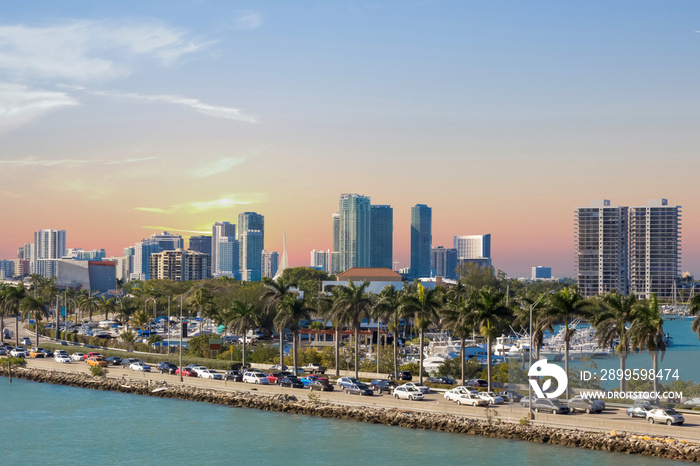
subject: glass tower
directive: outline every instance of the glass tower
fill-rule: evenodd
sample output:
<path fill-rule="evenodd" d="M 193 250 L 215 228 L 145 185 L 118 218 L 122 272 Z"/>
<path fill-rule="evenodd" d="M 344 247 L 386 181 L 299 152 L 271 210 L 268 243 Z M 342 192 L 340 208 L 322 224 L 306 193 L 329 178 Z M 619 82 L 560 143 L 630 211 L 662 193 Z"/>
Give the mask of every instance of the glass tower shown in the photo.
<path fill-rule="evenodd" d="M 411 257 L 410 274 L 411 278 L 429 277 L 431 266 L 432 232 L 432 209 L 426 205 L 422 204 L 418 204 L 411 209 Z"/>

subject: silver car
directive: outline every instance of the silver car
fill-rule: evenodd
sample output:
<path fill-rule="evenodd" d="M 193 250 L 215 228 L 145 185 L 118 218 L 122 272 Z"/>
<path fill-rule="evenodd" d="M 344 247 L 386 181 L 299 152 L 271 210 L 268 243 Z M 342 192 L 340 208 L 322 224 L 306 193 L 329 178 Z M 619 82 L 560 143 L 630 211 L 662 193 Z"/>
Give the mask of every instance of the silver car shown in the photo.
<path fill-rule="evenodd" d="M 393 395 L 395 399 L 420 400 L 424 399 L 423 393 L 419 390 L 417 388 L 404 385 L 396 387 L 393 391 Z"/>
<path fill-rule="evenodd" d="M 669 426 L 673 424 L 682 425 L 685 421 L 684 416 L 672 409 L 667 409 L 657 408 L 650 410 L 647 414 L 647 419 L 650 424 L 653 424 L 657 422 L 662 423 L 669 425 Z"/>

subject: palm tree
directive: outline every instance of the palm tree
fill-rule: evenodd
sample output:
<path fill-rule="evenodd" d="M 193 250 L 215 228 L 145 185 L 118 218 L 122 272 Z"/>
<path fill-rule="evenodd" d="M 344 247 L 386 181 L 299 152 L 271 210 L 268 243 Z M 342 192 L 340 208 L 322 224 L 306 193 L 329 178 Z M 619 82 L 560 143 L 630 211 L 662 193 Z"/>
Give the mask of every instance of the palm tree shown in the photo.
<path fill-rule="evenodd" d="M 501 332 L 501 325 L 504 319 L 512 316 L 512 310 L 502 304 L 504 297 L 503 293 L 485 287 L 477 291 L 472 298 L 474 301 L 472 315 L 472 322 L 474 326 L 479 328 L 480 334 L 486 338 L 487 342 L 487 373 L 488 391 L 491 391 L 492 376 L 491 375 L 491 349 L 492 339 L 498 336 Z"/>
<path fill-rule="evenodd" d="M 375 320 L 385 322 L 388 330 L 393 333 L 393 357 L 394 379 L 396 381 L 398 374 L 398 333 L 402 316 L 400 308 L 401 298 L 401 291 L 395 289 L 394 285 L 388 285 L 381 290 L 372 308 L 372 314 Z"/>
<path fill-rule="evenodd" d="M 440 315 L 440 321 L 441 327 L 451 330 L 452 334 L 459 338 L 461 351 L 460 352 L 461 384 L 464 385 L 466 381 L 466 359 L 465 350 L 466 340 L 473 331 L 473 316 L 476 306 L 476 301 L 472 295 L 457 295 L 447 300 L 445 306 Z"/>
<path fill-rule="evenodd" d="M 262 282 L 265 285 L 266 289 L 261 298 L 265 305 L 266 311 L 272 315 L 278 314 L 278 306 L 285 297 L 290 296 L 295 296 L 299 293 L 292 289 L 296 284 L 285 281 L 281 275 L 276 281 L 267 277 L 263 277 Z M 279 334 L 280 352 L 280 366 L 284 366 L 284 342 L 283 333 L 285 326 L 276 328 Z M 284 318 L 276 322 L 285 322 Z"/>
<path fill-rule="evenodd" d="M 666 343 L 664 338 L 663 323 L 663 319 L 660 313 L 658 299 L 655 293 L 652 293 L 649 299 L 639 303 L 632 313 L 632 323 L 630 329 L 630 342 L 633 350 L 640 350 L 646 348 L 652 356 L 652 366 L 654 373 L 658 372 L 658 354 L 662 351 L 662 360 L 666 349 Z M 658 393 L 658 377 L 653 377 L 653 391 Z"/>
<path fill-rule="evenodd" d="M 317 306 L 316 312 L 318 316 L 322 318 L 324 322 L 330 320 L 334 329 L 334 347 L 335 351 L 334 355 L 335 361 L 335 373 L 336 377 L 340 377 L 340 328 L 344 326 L 343 316 L 338 312 L 336 312 L 335 306 L 340 296 L 340 288 L 335 286 L 330 290 L 330 294 L 323 294 L 316 300 Z"/>
<path fill-rule="evenodd" d="M 293 334 L 293 354 L 294 370 L 297 371 L 297 344 L 301 320 L 311 320 L 311 313 L 313 310 L 304 300 L 300 300 L 293 296 L 285 296 L 277 305 L 277 314 L 274 320 L 276 327 L 281 328 L 289 327 Z"/>
<path fill-rule="evenodd" d="M 422 284 L 419 282 L 414 285 L 409 286 L 407 291 L 402 297 L 400 309 L 401 308 L 402 313 L 413 316 L 414 328 L 418 329 L 419 333 L 419 383 L 423 383 L 424 336 L 425 330 L 435 323 L 439 321 L 439 313 L 443 306 L 442 289 L 437 287 L 432 289 L 424 288 Z"/>
<path fill-rule="evenodd" d="M 101 296 L 97 302 L 97 306 L 100 310 L 100 312 L 104 314 L 106 320 L 108 320 L 110 312 L 116 313 L 116 303 L 114 298 L 106 298 L 105 296 Z"/>
<path fill-rule="evenodd" d="M 692 297 L 689 302 L 689 310 L 692 315 L 697 316 L 700 312 L 700 293 Z M 693 332 L 698 334 L 700 339 L 700 318 L 696 318 L 693 322 L 691 327 Z"/>
<path fill-rule="evenodd" d="M 19 330 L 20 308 L 22 302 L 26 295 L 26 290 L 21 282 L 15 287 L 5 287 L 5 296 L 4 301 L 5 311 L 8 315 L 13 314 L 15 315 L 15 334 L 16 346 L 19 345 Z"/>
<path fill-rule="evenodd" d="M 257 307 L 253 304 L 246 303 L 237 300 L 234 301 L 231 309 L 230 320 L 228 327 L 235 332 L 242 335 L 242 362 L 244 369 L 246 366 L 246 337 L 249 330 L 253 329 L 259 324 L 260 316 Z"/>
<path fill-rule="evenodd" d="M 556 319 L 548 315 L 545 306 L 544 296 L 537 297 L 533 298 L 526 295 L 517 297 L 516 302 L 520 304 L 515 310 L 515 318 L 513 324 L 523 329 L 527 328 L 528 333 L 532 333 L 532 344 L 534 348 L 530 348 L 530 351 L 534 351 L 534 361 L 540 360 L 540 351 L 544 343 L 544 331 L 553 331 L 553 325 Z M 533 328 L 530 330 L 530 307 L 532 307 L 532 314 Z"/>
<path fill-rule="evenodd" d="M 210 293 L 206 288 L 200 287 L 195 292 L 192 298 L 191 303 L 200 315 L 202 317 L 212 316 L 215 315 L 215 311 L 213 298 Z M 200 320 L 200 336 L 202 333 L 203 320 Z"/>
<path fill-rule="evenodd" d="M 616 292 L 612 292 L 600 297 L 603 307 L 602 312 L 596 314 L 592 320 L 598 345 L 602 347 L 614 346 L 614 342 L 620 341 L 615 349 L 620 359 L 620 365 L 621 373 L 624 374 L 625 370 L 625 364 L 630 343 L 630 332 L 626 325 L 632 321 L 632 315 L 637 304 L 637 299 L 633 292 L 628 296 L 621 296 Z M 625 377 L 620 377 L 620 392 L 625 392 Z"/>
<path fill-rule="evenodd" d="M 25 313 L 26 316 L 34 315 L 36 335 L 36 346 L 39 347 L 39 322 L 42 316 L 48 316 L 43 297 L 35 298 L 27 295 L 22 301 L 21 308 Z"/>
<path fill-rule="evenodd" d="M 134 313 L 131 319 L 134 326 L 142 330 L 145 330 L 145 326 L 150 322 L 150 315 L 144 308 L 143 310 L 139 305 L 138 309 Z"/>
<path fill-rule="evenodd" d="M 576 289 L 567 287 L 549 296 L 546 313 L 550 318 L 559 320 L 564 322 L 565 365 L 565 372 L 569 375 L 569 358 L 570 340 L 575 330 L 569 326 L 571 318 L 578 317 L 587 317 L 589 314 L 590 303 L 583 299 Z M 566 396 L 568 400 L 569 397 L 569 386 L 567 384 Z"/>
<path fill-rule="evenodd" d="M 370 283 L 364 282 L 359 286 L 351 281 L 346 285 L 342 285 L 338 286 L 338 298 L 335 302 L 334 310 L 339 315 L 341 320 L 345 322 L 353 329 L 354 333 L 355 377 L 357 378 L 359 374 L 359 361 L 360 357 L 359 350 L 359 334 L 362 322 L 365 317 L 369 317 L 369 312 L 372 306 L 372 302 L 370 296 L 364 291 Z"/>
<path fill-rule="evenodd" d="M 125 332 L 128 331 L 129 325 L 129 321 L 136 311 L 140 310 L 140 306 L 136 300 L 132 298 L 125 297 L 120 299 L 119 305 L 120 304 L 119 308 L 117 312 L 119 319 L 123 321 L 125 328 Z"/>

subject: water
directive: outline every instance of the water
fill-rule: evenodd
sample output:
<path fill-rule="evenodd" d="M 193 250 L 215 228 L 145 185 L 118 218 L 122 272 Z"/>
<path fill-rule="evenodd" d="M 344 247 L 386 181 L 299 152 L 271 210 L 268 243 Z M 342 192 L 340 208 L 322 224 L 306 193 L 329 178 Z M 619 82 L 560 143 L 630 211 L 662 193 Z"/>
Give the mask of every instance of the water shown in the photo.
<path fill-rule="evenodd" d="M 0 377 L 0 438 L 4 439 L 0 454 L 0 464 L 73 464 L 77 461 L 93 464 L 190 464 L 194 463 L 235 464 L 387 464 L 461 464 L 467 462 L 482 465 L 498 464 L 575 466 L 592 464 L 617 466 L 634 461 L 635 466 L 657 465 L 668 460 L 530 443 L 417 430 L 213 405 L 202 403 L 99 391 L 16 380 L 10 385 L 8 379 Z"/>

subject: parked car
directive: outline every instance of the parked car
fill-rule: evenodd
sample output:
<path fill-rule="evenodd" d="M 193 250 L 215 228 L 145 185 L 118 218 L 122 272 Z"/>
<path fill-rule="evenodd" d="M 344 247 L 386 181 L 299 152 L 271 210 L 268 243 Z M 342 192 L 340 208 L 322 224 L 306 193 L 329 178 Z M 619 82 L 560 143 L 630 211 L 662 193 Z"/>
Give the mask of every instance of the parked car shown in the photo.
<path fill-rule="evenodd" d="M 112 365 L 121 365 L 122 361 L 123 360 L 119 357 L 113 356 L 106 358 L 109 364 Z"/>
<path fill-rule="evenodd" d="M 7 351 L 8 352 L 5 348 L 6 347 L 0 347 L 0 355 L 4 356 L 7 355 Z"/>
<path fill-rule="evenodd" d="M 303 386 L 308 386 L 312 383 L 318 380 L 322 380 L 328 382 L 328 379 L 324 377 L 316 376 L 318 375 L 310 375 L 300 379 L 300 381 L 305 385 Z"/>
<path fill-rule="evenodd" d="M 421 393 L 426 394 L 430 392 L 430 388 L 429 387 L 412 382 L 408 382 L 408 383 L 403 384 L 403 386 L 411 387 L 416 389 L 420 391 Z"/>
<path fill-rule="evenodd" d="M 129 366 L 130 370 L 135 371 L 147 372 L 151 372 L 151 367 L 148 365 L 140 361 L 133 363 Z"/>
<path fill-rule="evenodd" d="M 183 377 L 197 377 L 197 373 L 191 368 L 187 367 L 183 367 L 181 371 L 179 370 L 181 369 L 176 370 L 176 375 L 180 375 L 181 372 Z"/>
<path fill-rule="evenodd" d="M 26 358 L 27 356 L 26 350 L 22 347 L 16 347 L 11 350 L 10 353 L 11 356 L 17 358 Z"/>
<path fill-rule="evenodd" d="M 127 358 L 122 360 L 121 364 L 123 368 L 129 368 L 131 365 L 132 364 L 136 362 L 141 362 L 139 359 L 135 358 Z"/>
<path fill-rule="evenodd" d="M 552 414 L 567 414 L 570 412 L 570 408 L 565 404 L 557 399 L 539 398 L 534 401 L 533 405 L 533 409 L 536 413 L 543 412 L 549 412 Z"/>
<path fill-rule="evenodd" d="M 398 371 L 397 374 L 396 380 L 410 381 L 412 380 L 412 376 L 410 372 L 406 371 Z M 394 378 L 394 374 L 389 374 L 388 378 L 391 380 L 395 379 Z"/>
<path fill-rule="evenodd" d="M 102 355 L 98 352 L 88 352 L 87 354 L 83 356 L 83 360 L 87 360 L 88 358 L 97 356 L 101 356 Z"/>
<path fill-rule="evenodd" d="M 489 401 L 483 398 L 476 394 L 472 393 L 460 393 L 454 401 L 459 405 L 482 406 L 487 406 L 490 404 Z"/>
<path fill-rule="evenodd" d="M 56 353 L 54 357 L 55 362 L 62 363 L 71 363 L 71 359 L 70 358 L 67 354 L 63 353 Z"/>
<path fill-rule="evenodd" d="M 369 396 L 373 395 L 373 390 L 366 385 L 362 383 L 353 383 L 345 388 L 346 393 L 353 394 Z"/>
<path fill-rule="evenodd" d="M 251 372 L 249 371 L 244 373 L 243 380 L 244 383 L 265 384 L 270 384 L 269 380 L 265 374 L 261 372 Z"/>
<path fill-rule="evenodd" d="M 270 371 L 275 372 L 282 371 L 286 371 L 291 368 L 285 365 L 276 364 L 270 367 Z"/>
<path fill-rule="evenodd" d="M 482 391 L 484 392 L 479 392 L 477 396 L 478 396 L 482 399 L 486 400 L 489 404 L 502 404 L 505 400 L 491 391 Z"/>
<path fill-rule="evenodd" d="M 44 354 L 43 348 L 37 347 L 33 347 L 29 352 L 29 356 L 32 358 L 44 358 L 45 356 L 45 352 Z"/>
<path fill-rule="evenodd" d="M 361 383 L 359 380 L 353 377 L 340 377 L 337 381 L 338 386 L 343 390 L 344 390 L 349 386 L 355 384 Z"/>
<path fill-rule="evenodd" d="M 632 407 L 627 408 L 626 413 L 630 418 L 637 417 L 641 417 L 646 419 L 647 413 L 654 408 L 649 404 L 645 405 L 639 404 L 638 406 L 635 402 L 635 405 L 631 406 Z"/>
<path fill-rule="evenodd" d="M 443 396 L 446 400 L 456 402 L 459 397 L 463 394 L 469 394 L 476 395 L 478 392 L 475 390 L 466 389 L 468 388 L 461 386 L 444 392 Z"/>
<path fill-rule="evenodd" d="M 286 376 L 280 379 L 280 382 L 279 382 L 282 387 L 297 388 L 303 388 L 304 386 L 302 382 L 295 376 L 289 375 L 291 376 Z"/>
<path fill-rule="evenodd" d="M 199 377 L 207 379 L 222 380 L 224 376 L 220 373 L 210 369 L 204 368 L 206 369 L 203 369 L 198 373 Z"/>
<path fill-rule="evenodd" d="M 677 412 L 673 409 L 669 408 L 665 409 L 661 408 L 655 408 L 647 412 L 647 420 L 650 424 L 659 423 L 664 423 L 670 426 L 674 424 L 681 425 L 683 424 L 685 420 L 684 416 Z"/>
<path fill-rule="evenodd" d="M 457 382 L 453 379 L 449 377 L 429 377 L 426 382 L 429 383 L 441 384 L 448 385 L 456 385 Z"/>
<path fill-rule="evenodd" d="M 425 397 L 422 392 L 414 387 L 405 384 L 395 388 L 393 391 L 393 395 L 395 399 L 417 400 L 421 400 Z"/>
<path fill-rule="evenodd" d="M 588 413 L 600 413 L 603 409 L 601 405 L 579 395 L 576 395 L 567 402 L 568 407 L 569 407 L 572 413 L 578 411 Z"/>
<path fill-rule="evenodd" d="M 96 355 L 98 356 L 92 356 L 86 359 L 86 364 L 89 366 L 94 366 L 106 367 L 110 366 L 106 359 L 102 356 L 100 355 Z"/>
<path fill-rule="evenodd" d="M 329 381 L 324 379 L 316 378 L 309 383 L 308 386 L 310 390 L 323 391 L 333 391 L 334 389 L 333 385 Z"/>
<path fill-rule="evenodd" d="M 374 390 L 379 392 L 380 394 L 384 392 L 388 393 L 392 393 L 395 388 L 399 385 L 396 381 L 384 379 L 375 379 L 370 383 L 370 387 Z"/>
<path fill-rule="evenodd" d="M 529 408 L 530 406 L 530 397 L 528 396 L 526 396 L 521 399 L 520 404 L 521 404 L 523 408 Z M 537 399 L 534 397 L 533 395 L 533 399 Z"/>
<path fill-rule="evenodd" d="M 303 367 L 303 368 L 307 373 L 316 374 L 325 374 L 325 373 L 327 369 L 326 367 L 316 363 L 310 363 Z"/>
<path fill-rule="evenodd" d="M 223 375 L 224 380 L 231 380 L 237 382 L 242 382 L 243 378 L 243 376 L 240 371 L 236 370 L 229 370 Z"/>
<path fill-rule="evenodd" d="M 467 387 L 468 386 L 475 387 L 487 387 L 488 385 L 487 381 L 482 379 L 471 379 L 466 382 Z"/>
<path fill-rule="evenodd" d="M 595 402 L 594 400 L 582 397 L 577 395 L 566 402 L 569 407 L 571 412 L 600 413 L 603 409 L 601 404 Z"/>
<path fill-rule="evenodd" d="M 54 356 L 54 352 L 48 349 L 43 349 L 44 357 L 47 358 L 52 357 Z"/>
<path fill-rule="evenodd" d="M 519 393 L 515 391 L 511 390 L 504 390 L 500 392 L 499 391 L 498 396 L 509 402 L 518 403 L 522 400 L 523 396 Z"/>
<path fill-rule="evenodd" d="M 27 337 L 24 337 L 20 339 L 20 344 L 23 345 L 30 345 L 32 344 L 31 339 Z"/>
<path fill-rule="evenodd" d="M 164 374 L 164 373 L 171 374 L 175 374 L 178 368 L 176 365 L 168 361 L 162 361 L 157 364 L 156 369 L 157 369 L 159 373 Z"/>
<path fill-rule="evenodd" d="M 85 356 L 84 353 L 76 352 L 71 355 L 71 360 L 74 361 L 82 361 L 84 356 Z"/>
<path fill-rule="evenodd" d="M 267 374 L 268 379 L 271 384 L 278 384 L 280 378 L 285 376 L 287 374 L 285 374 L 281 372 L 272 372 Z"/>

